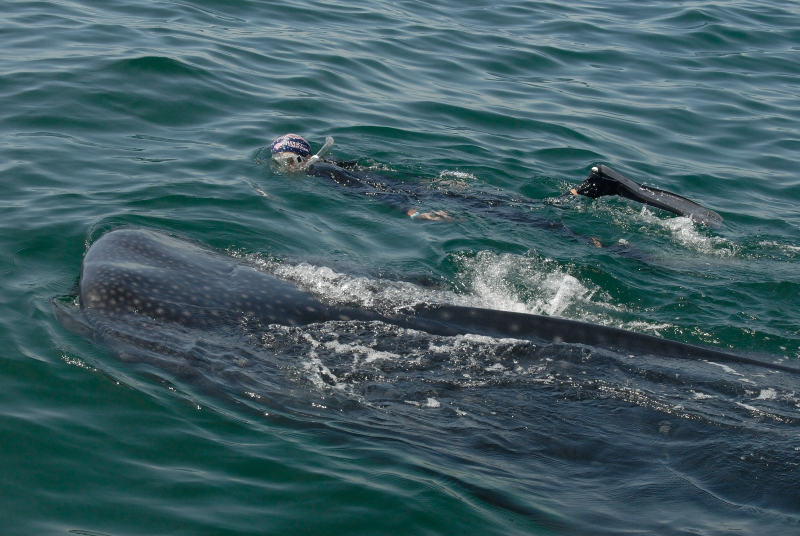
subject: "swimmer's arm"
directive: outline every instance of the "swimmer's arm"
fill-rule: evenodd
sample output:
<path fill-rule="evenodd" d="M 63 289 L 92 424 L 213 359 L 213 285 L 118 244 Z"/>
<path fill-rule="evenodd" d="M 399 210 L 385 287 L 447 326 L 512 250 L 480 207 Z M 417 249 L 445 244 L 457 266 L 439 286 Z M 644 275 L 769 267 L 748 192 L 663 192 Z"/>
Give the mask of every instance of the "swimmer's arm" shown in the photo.
<path fill-rule="evenodd" d="M 452 219 L 448 213 L 444 211 L 421 212 L 416 208 L 407 208 L 409 204 L 413 203 L 416 196 L 409 192 L 395 190 L 386 192 L 376 189 L 374 185 L 362 180 L 363 173 L 349 171 L 347 168 L 357 165 L 357 161 L 349 162 L 343 162 L 324 160 L 319 163 L 315 163 L 306 170 L 307 174 L 333 180 L 337 184 L 350 187 L 363 188 L 368 196 L 374 196 L 387 204 L 400 209 L 408 216 L 413 219 L 440 221 Z M 388 177 L 374 176 L 388 182 Z"/>
<path fill-rule="evenodd" d="M 409 217 L 413 219 L 417 219 L 437 221 L 450 220 L 452 219 L 448 213 L 444 211 L 439 211 L 427 212 L 423 213 L 415 208 L 410 208 L 406 213 Z"/>
<path fill-rule="evenodd" d="M 323 159 L 324 162 L 335 165 L 344 169 L 350 169 L 354 168 L 358 166 L 358 160 L 345 161 L 341 160 L 331 159 Z"/>

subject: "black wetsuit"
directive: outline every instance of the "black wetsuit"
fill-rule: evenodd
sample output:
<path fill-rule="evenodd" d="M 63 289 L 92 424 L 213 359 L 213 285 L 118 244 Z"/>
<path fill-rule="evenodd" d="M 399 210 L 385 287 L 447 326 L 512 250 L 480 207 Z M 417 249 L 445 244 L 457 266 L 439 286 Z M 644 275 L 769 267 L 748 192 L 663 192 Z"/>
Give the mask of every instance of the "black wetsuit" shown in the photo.
<path fill-rule="evenodd" d="M 341 186 L 351 188 L 354 192 L 375 198 L 407 214 L 413 209 L 420 209 L 423 203 L 427 206 L 446 207 L 448 200 L 458 199 L 460 209 L 466 209 L 470 212 L 494 217 L 508 221 L 513 221 L 561 232 L 570 236 L 594 243 L 590 238 L 579 235 L 560 222 L 554 222 L 536 214 L 530 210 L 541 203 L 520 199 L 504 199 L 500 196 L 477 192 L 462 192 L 431 188 L 421 184 L 407 183 L 388 176 L 353 169 L 358 165 L 356 161 L 337 161 L 323 160 L 309 166 L 306 171 L 308 175 L 331 180 Z"/>
<path fill-rule="evenodd" d="M 389 177 L 368 172 L 355 170 L 357 161 L 340 161 L 322 160 L 310 165 L 306 170 L 307 175 L 331 180 L 341 186 L 351 188 L 353 192 L 380 199 L 384 203 L 406 212 L 419 204 L 418 187 L 414 185 L 404 184 L 404 188 L 398 188 L 398 181 L 393 180 Z"/>
<path fill-rule="evenodd" d="M 354 192 L 375 198 L 407 214 L 413 209 L 418 209 L 423 201 L 428 205 L 446 206 L 448 199 L 458 199 L 460 206 L 466 208 L 471 212 L 559 232 L 577 240 L 595 245 L 600 245 L 596 239 L 578 234 L 562 223 L 549 220 L 535 213 L 532 209 L 539 203 L 531 200 L 505 198 L 480 192 L 457 192 L 435 189 L 412 183 L 406 183 L 390 177 L 354 169 L 357 165 L 356 161 L 343 161 L 321 160 L 305 169 L 308 175 L 330 180 L 341 186 L 349 187 Z M 588 178 L 571 193 L 596 198 L 607 195 L 617 195 L 678 214 L 713 227 L 718 227 L 723 220 L 718 214 L 678 195 L 654 188 L 645 187 L 603 165 L 599 164 L 593 168 Z"/>

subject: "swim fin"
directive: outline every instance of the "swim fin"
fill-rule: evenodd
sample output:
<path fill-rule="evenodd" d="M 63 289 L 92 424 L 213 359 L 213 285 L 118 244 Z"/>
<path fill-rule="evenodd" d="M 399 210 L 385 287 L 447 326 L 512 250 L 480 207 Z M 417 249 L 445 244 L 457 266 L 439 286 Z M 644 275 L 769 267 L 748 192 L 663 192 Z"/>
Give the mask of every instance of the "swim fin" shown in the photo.
<path fill-rule="evenodd" d="M 655 188 L 643 186 L 625 176 L 602 164 L 598 164 L 593 168 L 585 181 L 577 188 L 573 189 L 570 193 L 574 195 L 583 195 L 594 199 L 600 197 L 608 195 L 617 195 L 671 212 L 678 215 L 689 217 L 694 221 L 715 228 L 719 228 L 724 220 L 720 215 L 688 199 L 666 191 Z"/>

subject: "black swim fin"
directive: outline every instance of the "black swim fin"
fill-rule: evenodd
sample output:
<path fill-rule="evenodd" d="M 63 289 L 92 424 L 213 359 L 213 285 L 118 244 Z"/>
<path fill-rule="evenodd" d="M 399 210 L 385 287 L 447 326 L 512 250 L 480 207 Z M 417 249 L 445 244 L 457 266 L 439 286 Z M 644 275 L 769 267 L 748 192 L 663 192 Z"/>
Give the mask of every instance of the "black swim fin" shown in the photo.
<path fill-rule="evenodd" d="M 569 192 L 575 195 L 583 195 L 594 199 L 605 195 L 616 195 L 662 209 L 678 215 L 689 217 L 694 221 L 715 228 L 719 228 L 724 220 L 720 215 L 688 199 L 666 191 L 655 188 L 643 186 L 623 175 L 602 164 L 598 164 L 593 168 L 585 181 L 577 188 Z"/>

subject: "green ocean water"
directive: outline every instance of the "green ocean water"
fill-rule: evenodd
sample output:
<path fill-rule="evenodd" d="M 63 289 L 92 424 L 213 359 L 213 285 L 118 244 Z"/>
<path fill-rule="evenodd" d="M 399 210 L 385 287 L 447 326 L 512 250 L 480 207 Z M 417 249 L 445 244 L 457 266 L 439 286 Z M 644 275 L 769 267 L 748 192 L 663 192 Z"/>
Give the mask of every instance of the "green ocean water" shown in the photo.
<path fill-rule="evenodd" d="M 189 239 L 297 284 L 327 302 L 389 311 L 416 303 L 442 303 L 561 316 L 729 350 L 768 363 L 797 364 L 800 357 L 800 165 L 800 8 L 796 2 L 438 2 L 104 1 L 7 1 L 0 5 L 0 274 L 0 364 L 1 534 L 154 534 L 790 534 L 800 532 L 800 376 L 770 370 L 640 356 L 614 356 L 582 346 L 539 346 L 486 338 L 421 336 L 386 326 L 332 323 L 304 328 L 263 327 L 239 333 L 188 333 L 163 326 L 141 336 L 162 345 L 161 351 L 127 354 L 64 328 L 50 303 L 73 304 L 83 255 L 104 232 L 122 227 L 145 228 Z M 615 248 L 597 248 L 570 236 L 475 213 L 459 203 L 420 199 L 420 209 L 447 210 L 452 222 L 413 221 L 392 207 L 315 178 L 283 175 L 265 157 L 270 141 L 287 131 L 304 135 L 316 150 L 332 135 L 335 156 L 436 192 L 484 192 Z M 686 196 L 718 212 L 726 222 L 717 230 L 618 198 L 551 200 L 579 183 L 599 161 L 641 182 Z"/>

